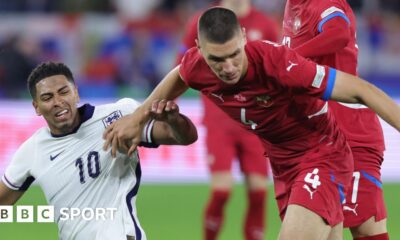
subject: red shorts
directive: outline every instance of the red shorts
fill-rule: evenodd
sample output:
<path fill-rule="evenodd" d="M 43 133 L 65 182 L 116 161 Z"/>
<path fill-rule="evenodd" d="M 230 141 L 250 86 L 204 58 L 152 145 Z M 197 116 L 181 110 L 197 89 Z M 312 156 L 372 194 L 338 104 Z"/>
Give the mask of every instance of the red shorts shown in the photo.
<path fill-rule="evenodd" d="M 352 227 L 359 226 L 374 215 L 376 222 L 386 218 L 387 214 L 384 202 L 380 170 L 380 167 L 383 160 L 382 154 L 367 148 L 358 148 L 354 147 L 352 149 L 354 160 L 354 173 L 348 193 L 346 197 L 346 201 L 343 205 L 343 211 L 345 219 L 344 222 L 344 227 Z"/>
<path fill-rule="evenodd" d="M 268 174 L 268 161 L 264 153 L 265 151 L 263 146 L 258 137 L 244 129 L 238 124 L 232 121 L 230 121 L 222 126 L 218 125 L 210 124 L 207 127 L 206 145 L 208 152 L 208 161 L 211 173 L 212 172 L 230 171 L 232 166 L 233 161 L 236 157 L 239 161 L 241 170 L 244 174 L 255 173 L 265 176 Z"/>
<path fill-rule="evenodd" d="M 342 207 L 342 203 L 350 183 L 353 170 L 353 159 L 349 148 L 339 153 L 320 157 L 310 161 L 310 156 L 305 155 L 298 158 L 304 162 L 313 162 L 312 167 L 309 163 L 305 169 L 300 163 L 287 170 L 283 176 L 278 177 L 274 174 L 274 180 L 275 194 L 281 219 L 283 220 L 287 208 L 289 204 L 295 204 L 306 208 L 319 215 L 332 227 L 344 221 Z"/>

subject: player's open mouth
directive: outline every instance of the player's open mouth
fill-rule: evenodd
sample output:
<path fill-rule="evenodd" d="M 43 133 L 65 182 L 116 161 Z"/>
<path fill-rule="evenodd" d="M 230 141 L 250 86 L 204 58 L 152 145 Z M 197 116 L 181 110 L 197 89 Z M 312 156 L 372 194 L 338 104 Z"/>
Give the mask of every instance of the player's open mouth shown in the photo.
<path fill-rule="evenodd" d="M 67 118 L 67 114 L 70 112 L 66 109 L 64 110 L 63 110 L 59 112 L 58 111 L 55 115 L 56 119 L 61 120 L 63 120 Z"/>

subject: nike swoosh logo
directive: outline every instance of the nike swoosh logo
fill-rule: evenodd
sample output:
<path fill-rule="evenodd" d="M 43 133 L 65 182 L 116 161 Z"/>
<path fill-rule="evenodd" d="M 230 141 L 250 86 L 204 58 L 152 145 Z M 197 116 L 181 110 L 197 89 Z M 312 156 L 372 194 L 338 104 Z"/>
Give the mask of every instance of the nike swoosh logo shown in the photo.
<path fill-rule="evenodd" d="M 59 153 L 55 155 L 54 156 L 50 155 L 50 161 L 52 161 L 56 159 L 60 154 L 64 152 L 64 150 Z"/>

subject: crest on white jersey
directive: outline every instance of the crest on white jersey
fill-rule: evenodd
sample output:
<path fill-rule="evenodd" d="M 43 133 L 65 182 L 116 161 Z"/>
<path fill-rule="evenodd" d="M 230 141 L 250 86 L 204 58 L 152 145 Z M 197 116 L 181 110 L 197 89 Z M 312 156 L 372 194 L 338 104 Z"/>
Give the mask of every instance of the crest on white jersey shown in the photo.
<path fill-rule="evenodd" d="M 110 125 L 115 121 L 121 118 L 122 116 L 122 114 L 120 110 L 116 110 L 118 111 L 115 111 L 108 115 L 107 117 L 103 118 L 102 123 L 103 121 L 104 126 L 107 127 Z"/>

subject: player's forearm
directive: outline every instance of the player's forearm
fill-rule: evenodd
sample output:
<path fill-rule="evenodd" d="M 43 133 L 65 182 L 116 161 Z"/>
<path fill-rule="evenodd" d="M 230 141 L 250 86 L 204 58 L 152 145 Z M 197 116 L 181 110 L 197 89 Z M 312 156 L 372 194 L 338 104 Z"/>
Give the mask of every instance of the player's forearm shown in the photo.
<path fill-rule="evenodd" d="M 136 109 L 135 112 L 136 115 L 141 115 L 142 117 L 141 121 L 140 121 L 142 125 L 150 119 L 149 115 L 144 113 L 149 111 L 154 101 L 163 99 L 166 100 L 172 100 L 176 98 L 185 92 L 188 88 L 179 75 L 179 66 L 166 75 L 166 76 L 157 86 L 141 105 L 141 106 Z"/>
<path fill-rule="evenodd" d="M 196 128 L 190 119 L 185 116 L 181 114 L 178 115 L 180 116 L 172 121 L 166 123 L 169 127 L 171 134 L 173 138 L 176 142 L 174 144 L 184 145 L 188 145 L 194 143 L 197 139 L 198 137 Z"/>
<path fill-rule="evenodd" d="M 23 194 L 25 192 L 21 191 L 17 191 L 9 189 L 4 183 L 0 181 L 0 205 L 11 205 L 15 204 L 18 200 Z"/>
<path fill-rule="evenodd" d="M 329 20 L 324 26 L 323 31 L 313 38 L 299 46 L 293 49 L 297 52 L 304 57 L 311 58 L 318 57 L 335 53 L 340 50 L 346 47 L 350 40 L 351 36 L 346 22 L 341 19 Z"/>
<path fill-rule="evenodd" d="M 384 120 L 399 131 L 400 131 L 400 106 L 386 94 L 378 88 L 364 80 L 349 74 L 338 71 L 337 70 L 337 74 L 335 83 L 331 97 L 332 100 L 343 102 L 352 103 L 359 103 L 367 106 L 374 111 Z"/>
<path fill-rule="evenodd" d="M 160 82 L 147 99 L 144 101 L 143 106 L 144 109 L 149 109 L 154 101 L 163 99 L 168 100 L 173 100 L 185 92 L 188 88 L 182 79 L 180 78 L 179 73 L 179 66 L 178 66 L 166 75 L 164 79 Z"/>
<path fill-rule="evenodd" d="M 371 84 L 366 82 L 366 86 L 364 91 L 360 92 L 360 97 L 359 95 L 360 102 L 376 112 L 380 117 L 400 132 L 400 106 L 392 99 L 386 94 L 378 88 Z"/>

